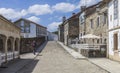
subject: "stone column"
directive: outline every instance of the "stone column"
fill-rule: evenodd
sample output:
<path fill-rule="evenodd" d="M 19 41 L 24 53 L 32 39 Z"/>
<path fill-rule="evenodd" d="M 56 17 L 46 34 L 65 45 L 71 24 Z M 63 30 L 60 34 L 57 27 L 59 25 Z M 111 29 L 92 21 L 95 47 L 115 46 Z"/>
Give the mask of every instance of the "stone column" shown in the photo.
<path fill-rule="evenodd" d="M 7 57 L 8 49 L 7 44 L 8 38 L 6 38 L 4 39 L 4 43 L 5 55 L 5 60 L 7 64 Z"/>
<path fill-rule="evenodd" d="M 15 56 L 14 58 L 15 54 L 14 56 L 15 48 L 15 37 L 12 41 L 12 45 L 13 57 L 14 60 Z"/>
<path fill-rule="evenodd" d="M 18 53 L 18 58 L 20 58 L 20 37 L 17 42 L 17 46 L 19 54 Z"/>

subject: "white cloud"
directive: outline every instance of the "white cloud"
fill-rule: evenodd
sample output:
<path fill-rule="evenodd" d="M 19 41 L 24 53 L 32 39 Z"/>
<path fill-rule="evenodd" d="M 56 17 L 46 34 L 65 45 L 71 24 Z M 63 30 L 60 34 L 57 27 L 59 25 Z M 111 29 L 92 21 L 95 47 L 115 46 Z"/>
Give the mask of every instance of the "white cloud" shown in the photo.
<path fill-rule="evenodd" d="M 56 31 L 58 27 L 61 23 L 62 22 L 53 22 L 47 26 L 48 30 L 49 31 L 54 32 L 52 31 Z"/>
<path fill-rule="evenodd" d="M 35 14 L 36 15 L 42 15 L 52 13 L 52 11 L 49 5 L 47 4 L 42 5 L 36 4 L 34 5 L 33 5 L 28 8 L 28 12 L 31 13 Z"/>
<path fill-rule="evenodd" d="M 32 16 L 28 18 L 27 19 L 32 21 L 38 23 L 40 22 L 40 18 L 39 18 L 35 16 Z"/>
<path fill-rule="evenodd" d="M 27 11 L 23 9 L 24 10 L 18 11 L 13 10 L 15 9 L 9 8 L 0 8 L 0 14 L 4 16 L 9 19 L 21 18 L 22 17 L 26 15 L 27 15 Z"/>
<path fill-rule="evenodd" d="M 53 11 L 55 11 L 66 12 L 70 12 L 75 10 L 76 6 L 72 4 L 68 3 L 61 2 L 63 3 L 59 3 L 53 6 L 52 5 Z"/>

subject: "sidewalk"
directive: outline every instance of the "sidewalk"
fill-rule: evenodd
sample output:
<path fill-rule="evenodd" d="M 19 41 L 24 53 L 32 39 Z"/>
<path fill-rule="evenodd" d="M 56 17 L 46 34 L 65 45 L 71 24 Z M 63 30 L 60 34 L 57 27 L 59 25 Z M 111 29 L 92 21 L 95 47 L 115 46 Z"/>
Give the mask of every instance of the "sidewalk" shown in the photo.
<path fill-rule="evenodd" d="M 39 54 L 46 44 L 48 42 L 43 43 L 45 44 L 41 44 L 43 45 L 39 47 L 36 53 L 36 55 L 32 54 L 34 53 L 29 53 L 20 55 L 20 59 L 17 59 L 8 63 L 6 66 L 6 68 L 0 68 L 0 73 L 16 73 L 17 72 L 25 66 L 33 61 Z"/>
<path fill-rule="evenodd" d="M 58 41 L 57 41 L 65 50 L 75 58 L 78 59 L 86 59 L 86 58 L 77 52 L 76 52 L 72 49 L 66 46 L 62 43 Z"/>
<path fill-rule="evenodd" d="M 89 62 L 90 62 L 98 66 L 99 67 L 100 67 L 105 70 L 111 73 L 120 73 L 120 63 L 118 62 L 116 62 L 106 58 L 87 58 Z M 62 43 L 58 41 L 59 44 L 68 52 L 75 58 L 85 58 L 85 57 L 75 51 L 70 48 L 66 46 Z"/>
<path fill-rule="evenodd" d="M 90 58 L 89 57 L 89 61 L 104 69 L 110 72 L 111 73 L 120 73 L 120 63 L 118 62 L 116 62 L 106 58 L 92 58 L 94 59 Z"/>

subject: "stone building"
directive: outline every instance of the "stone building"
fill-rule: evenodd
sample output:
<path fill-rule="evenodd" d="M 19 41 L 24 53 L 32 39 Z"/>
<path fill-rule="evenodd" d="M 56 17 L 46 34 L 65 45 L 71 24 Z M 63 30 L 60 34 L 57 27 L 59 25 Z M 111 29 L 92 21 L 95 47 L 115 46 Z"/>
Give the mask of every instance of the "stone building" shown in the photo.
<path fill-rule="evenodd" d="M 86 34 L 86 25 L 85 12 L 86 6 L 81 6 L 81 12 L 79 18 L 79 39 L 81 44 L 84 40 L 83 40 L 80 38 Z"/>
<path fill-rule="evenodd" d="M 73 15 L 71 17 L 66 20 L 65 19 L 64 26 L 64 44 L 67 45 L 71 44 L 73 40 L 80 38 L 79 37 L 79 18 L 80 12 L 76 14 L 74 12 Z"/>
<path fill-rule="evenodd" d="M 64 21 L 60 26 L 59 24 L 58 33 L 58 37 L 59 41 L 64 42 L 64 24 L 63 26 Z"/>
<path fill-rule="evenodd" d="M 0 16 L 0 64 L 4 62 L 6 62 L 19 57 L 20 43 L 20 28 L 19 28 L 12 23 L 12 22 L 8 20 L 4 17 L 1 15 Z"/>
<path fill-rule="evenodd" d="M 21 19 L 18 20 L 14 22 L 15 24 L 16 25 L 21 28 L 21 36 L 24 38 L 30 38 L 41 37 L 45 36 L 47 39 L 47 28 L 43 26 L 41 26 L 41 25 L 29 20 L 21 18 Z"/>
<path fill-rule="evenodd" d="M 109 0 L 110 2 L 108 4 L 108 16 L 109 22 L 108 20 L 109 24 L 109 31 L 108 29 L 109 35 L 109 46 L 108 44 L 109 51 L 108 49 L 109 53 L 109 58 L 117 61 L 120 61 L 120 18 L 119 20 L 120 16 L 120 11 L 119 13 L 120 7 L 120 0 Z"/>
<path fill-rule="evenodd" d="M 104 2 L 102 1 L 94 5 L 87 8 L 86 11 L 85 17 L 86 19 L 86 34 L 92 34 L 98 36 L 102 37 L 100 38 L 102 39 L 95 40 L 94 43 L 101 44 L 107 44 L 108 32 L 108 25 L 107 10 L 107 4 Z M 93 40 L 89 40 L 89 41 L 86 40 L 87 43 L 89 43 L 93 42 Z"/>
<path fill-rule="evenodd" d="M 79 30 L 80 31 L 79 34 L 80 43 L 82 43 L 87 44 L 82 46 L 86 47 L 89 47 L 89 49 L 81 49 L 81 54 L 85 55 L 83 56 L 92 57 L 106 57 L 107 53 L 107 49 L 108 41 L 107 43 L 108 37 L 108 16 L 107 18 L 108 10 L 107 3 L 103 1 L 102 1 L 98 3 L 88 7 L 84 6 L 81 7 L 81 13 L 79 17 L 80 20 L 78 21 L 80 22 L 79 25 L 80 25 Z M 81 37 L 85 35 L 89 35 L 90 34 L 95 35 L 100 37 L 100 39 L 89 39 L 91 38 L 82 39 Z M 96 49 L 95 46 L 99 46 L 99 49 Z M 93 49 L 95 48 L 96 50 Z M 94 43 L 94 47 L 93 45 Z"/>

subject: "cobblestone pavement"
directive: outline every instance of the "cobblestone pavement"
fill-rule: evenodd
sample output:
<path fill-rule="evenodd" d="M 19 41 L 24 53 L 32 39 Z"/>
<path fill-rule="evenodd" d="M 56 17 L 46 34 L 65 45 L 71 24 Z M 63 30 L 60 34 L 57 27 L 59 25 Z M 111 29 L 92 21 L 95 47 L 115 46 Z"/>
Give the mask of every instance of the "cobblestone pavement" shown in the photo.
<path fill-rule="evenodd" d="M 60 45 L 53 41 L 49 41 L 51 42 L 48 42 L 46 46 L 42 52 L 43 53 L 40 53 L 36 59 L 29 64 L 24 67 L 19 71 L 17 72 L 20 73 L 108 73 L 108 72 L 93 64 L 86 60 L 79 60 L 74 58 L 63 49 Z"/>

